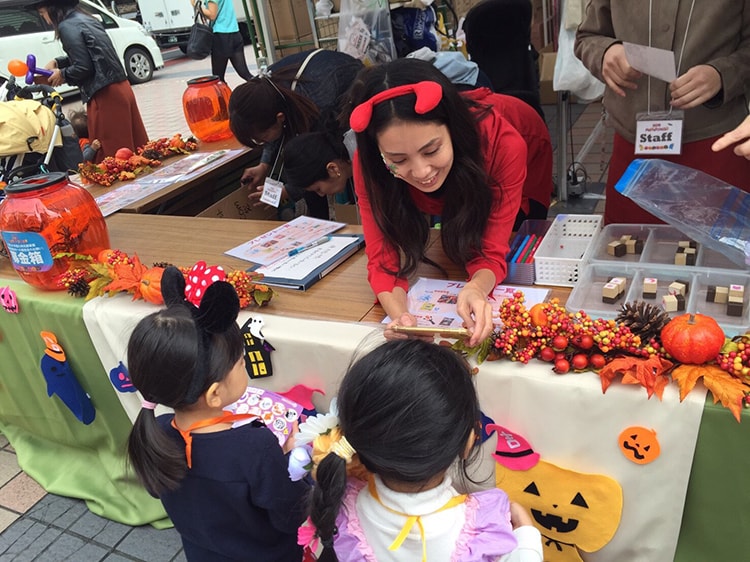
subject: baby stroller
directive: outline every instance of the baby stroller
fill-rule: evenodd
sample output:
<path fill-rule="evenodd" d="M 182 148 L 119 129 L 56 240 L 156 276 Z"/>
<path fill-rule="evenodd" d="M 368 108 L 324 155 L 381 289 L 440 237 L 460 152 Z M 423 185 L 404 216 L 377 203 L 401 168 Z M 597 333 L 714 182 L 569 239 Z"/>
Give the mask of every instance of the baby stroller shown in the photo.
<path fill-rule="evenodd" d="M 70 124 L 64 116 L 61 104 L 62 98 L 52 87 L 45 85 L 29 85 L 19 86 L 12 75 L 9 80 L 0 87 L 0 182 L 7 183 L 33 175 L 55 171 L 77 170 L 78 164 L 82 162 L 83 158 L 77 139 Z M 40 99 L 32 99 L 33 94 L 38 92 L 42 94 Z"/>

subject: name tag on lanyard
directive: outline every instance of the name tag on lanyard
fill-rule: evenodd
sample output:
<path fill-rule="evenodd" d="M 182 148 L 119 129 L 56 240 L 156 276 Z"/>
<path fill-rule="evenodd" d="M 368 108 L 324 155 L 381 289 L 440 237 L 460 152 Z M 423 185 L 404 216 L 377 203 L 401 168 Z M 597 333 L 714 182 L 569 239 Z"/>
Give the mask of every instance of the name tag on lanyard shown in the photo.
<path fill-rule="evenodd" d="M 681 155 L 684 113 L 680 109 L 667 112 L 638 113 L 636 117 L 635 155 Z"/>

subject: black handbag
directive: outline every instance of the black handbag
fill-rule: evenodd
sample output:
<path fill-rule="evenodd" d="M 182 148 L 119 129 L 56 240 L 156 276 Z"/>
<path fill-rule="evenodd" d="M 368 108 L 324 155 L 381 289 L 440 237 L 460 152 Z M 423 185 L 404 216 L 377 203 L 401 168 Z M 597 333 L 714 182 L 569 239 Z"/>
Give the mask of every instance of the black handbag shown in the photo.
<path fill-rule="evenodd" d="M 212 23 L 202 13 L 200 8 L 203 0 L 196 0 L 195 6 L 194 23 L 191 28 L 186 48 L 186 53 L 189 58 L 197 60 L 203 60 L 211 54 L 213 38 Z"/>

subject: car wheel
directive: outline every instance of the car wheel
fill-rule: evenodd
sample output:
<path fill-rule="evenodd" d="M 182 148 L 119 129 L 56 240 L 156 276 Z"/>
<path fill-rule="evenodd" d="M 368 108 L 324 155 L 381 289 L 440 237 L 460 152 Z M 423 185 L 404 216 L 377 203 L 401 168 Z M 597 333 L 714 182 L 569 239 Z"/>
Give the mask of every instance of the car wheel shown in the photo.
<path fill-rule="evenodd" d="M 125 54 L 125 67 L 128 78 L 131 84 L 139 84 L 151 80 L 153 73 L 153 63 L 150 56 L 147 51 L 139 47 L 130 47 Z"/>

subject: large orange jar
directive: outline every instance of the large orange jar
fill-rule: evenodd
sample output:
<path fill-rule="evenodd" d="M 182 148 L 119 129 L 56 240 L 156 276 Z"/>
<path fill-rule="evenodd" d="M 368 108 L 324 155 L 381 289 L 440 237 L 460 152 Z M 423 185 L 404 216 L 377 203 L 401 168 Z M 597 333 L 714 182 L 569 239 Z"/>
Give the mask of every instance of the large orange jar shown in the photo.
<path fill-rule="evenodd" d="M 61 289 L 57 283 L 59 276 L 68 270 L 70 258 L 54 256 L 65 253 L 97 256 L 101 250 L 109 248 L 109 239 L 106 224 L 97 203 L 87 191 L 68 182 L 66 174 L 57 172 L 33 176 L 8 184 L 5 188 L 6 198 L 0 207 L 0 232 L 14 268 L 23 280 L 36 287 L 49 290 Z"/>
<path fill-rule="evenodd" d="M 183 106 L 185 118 L 192 133 L 200 140 L 204 142 L 212 142 L 230 138 L 232 134 L 229 124 L 228 104 L 231 91 L 229 87 L 216 76 L 205 76 L 187 81 L 188 86 L 183 95 Z"/>

